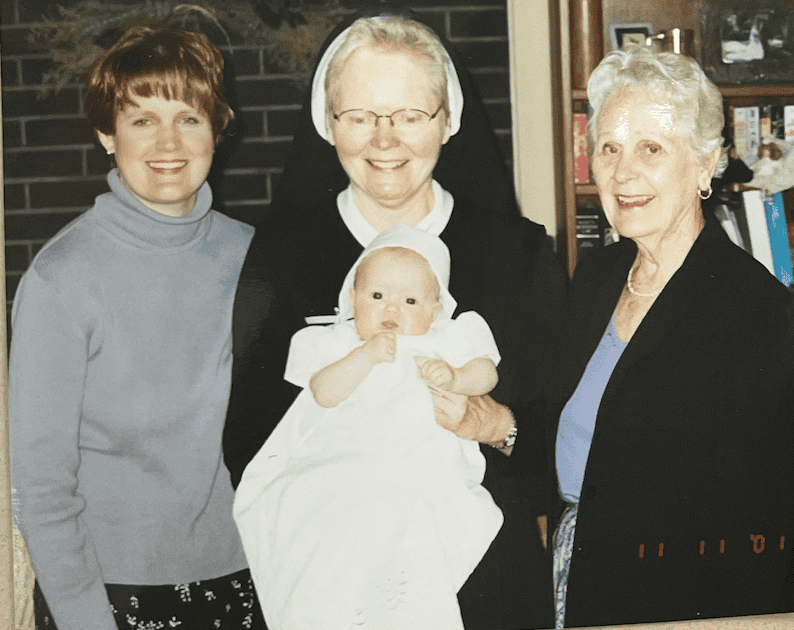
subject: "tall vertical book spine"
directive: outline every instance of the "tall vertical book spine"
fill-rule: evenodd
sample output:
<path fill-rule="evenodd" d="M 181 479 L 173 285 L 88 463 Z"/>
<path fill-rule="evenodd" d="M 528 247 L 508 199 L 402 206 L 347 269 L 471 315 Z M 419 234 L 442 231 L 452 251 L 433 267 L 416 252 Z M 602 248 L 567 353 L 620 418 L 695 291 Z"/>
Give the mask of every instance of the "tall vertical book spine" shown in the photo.
<path fill-rule="evenodd" d="M 750 190 L 742 193 L 745 211 L 753 256 L 760 262 L 775 276 L 775 273 L 768 228 L 765 209 L 761 191 L 757 190 Z"/>
<path fill-rule="evenodd" d="M 789 287 L 794 281 L 794 270 L 792 266 L 792 260 L 782 194 L 778 192 L 771 196 L 767 196 L 764 200 L 764 208 L 772 256 L 774 275 L 784 284 Z"/>

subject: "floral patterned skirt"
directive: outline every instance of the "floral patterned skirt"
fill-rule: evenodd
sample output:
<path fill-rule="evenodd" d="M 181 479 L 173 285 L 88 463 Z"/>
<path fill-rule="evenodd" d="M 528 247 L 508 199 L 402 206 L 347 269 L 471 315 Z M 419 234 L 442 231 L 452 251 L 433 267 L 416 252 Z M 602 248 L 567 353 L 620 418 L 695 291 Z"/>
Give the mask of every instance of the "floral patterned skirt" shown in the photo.
<path fill-rule="evenodd" d="M 180 630 L 267 630 L 266 626 L 248 569 L 218 578 L 185 584 L 150 586 L 107 584 L 106 588 L 119 630 L 155 630 L 176 628 Z M 37 582 L 34 589 L 34 603 L 36 630 L 58 630 Z"/>
<path fill-rule="evenodd" d="M 565 611 L 569 569 L 572 555 L 578 504 L 573 504 L 566 508 L 554 534 L 553 541 L 553 572 L 555 607 L 555 629 L 564 628 Z"/>

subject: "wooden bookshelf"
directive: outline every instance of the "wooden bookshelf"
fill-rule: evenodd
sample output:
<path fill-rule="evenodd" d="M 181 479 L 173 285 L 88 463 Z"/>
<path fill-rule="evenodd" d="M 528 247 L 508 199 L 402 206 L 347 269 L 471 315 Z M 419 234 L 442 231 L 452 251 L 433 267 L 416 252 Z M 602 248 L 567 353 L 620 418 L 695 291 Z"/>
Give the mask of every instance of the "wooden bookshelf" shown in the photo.
<path fill-rule="evenodd" d="M 730 100 L 742 98 L 749 98 L 755 100 L 769 98 L 781 98 L 794 99 L 794 83 L 787 85 L 761 85 L 745 86 L 723 85 L 719 86 L 720 90 L 724 97 Z"/>

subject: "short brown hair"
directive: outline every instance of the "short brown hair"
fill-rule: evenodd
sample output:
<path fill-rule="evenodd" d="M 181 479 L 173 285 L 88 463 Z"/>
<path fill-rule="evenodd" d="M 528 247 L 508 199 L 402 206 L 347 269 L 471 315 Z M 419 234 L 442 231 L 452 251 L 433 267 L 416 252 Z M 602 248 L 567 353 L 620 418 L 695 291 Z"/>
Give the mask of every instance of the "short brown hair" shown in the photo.
<path fill-rule="evenodd" d="M 92 65 L 87 74 L 85 107 L 89 119 L 96 129 L 106 135 L 115 135 L 115 115 L 129 103 L 134 103 L 134 96 L 158 96 L 169 100 L 176 99 L 192 104 L 206 113 L 210 119 L 216 144 L 221 141 L 225 129 L 235 116 L 223 93 L 223 57 L 204 34 L 171 27 L 165 28 L 133 27 L 124 34 L 121 39 Z"/>

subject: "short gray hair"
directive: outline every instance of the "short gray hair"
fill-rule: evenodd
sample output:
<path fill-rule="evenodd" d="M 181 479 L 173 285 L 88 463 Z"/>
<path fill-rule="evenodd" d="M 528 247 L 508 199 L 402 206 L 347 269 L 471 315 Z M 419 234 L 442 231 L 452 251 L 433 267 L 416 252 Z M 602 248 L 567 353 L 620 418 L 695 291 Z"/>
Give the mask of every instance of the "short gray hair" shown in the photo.
<path fill-rule="evenodd" d="M 721 94 L 718 89 L 706 76 L 697 62 L 684 55 L 668 52 L 656 52 L 646 46 L 630 46 L 623 50 L 612 51 L 606 56 L 592 73 L 588 82 L 587 93 L 592 112 L 588 125 L 588 135 L 591 153 L 596 145 L 598 130 L 598 120 L 604 104 L 621 90 L 629 88 L 646 88 L 657 94 L 672 106 L 678 133 L 689 141 L 693 159 L 697 164 L 704 164 L 707 157 L 718 147 L 722 147 L 722 134 L 724 119 Z M 717 165 L 717 172 L 721 172 L 728 160 L 724 148 Z"/>
<path fill-rule="evenodd" d="M 358 19 L 352 26 L 344 42 L 330 60 L 325 80 L 327 111 L 332 114 L 338 91 L 337 81 L 345 61 L 357 48 L 368 47 L 392 52 L 401 52 L 413 58 L 424 66 L 434 91 L 442 101 L 448 115 L 446 63 L 448 58 L 446 50 L 437 36 L 426 26 L 413 20 L 397 15 L 383 15 Z"/>

